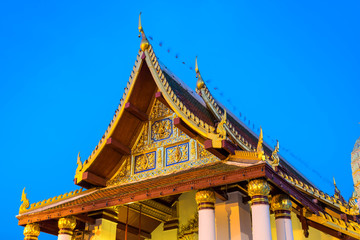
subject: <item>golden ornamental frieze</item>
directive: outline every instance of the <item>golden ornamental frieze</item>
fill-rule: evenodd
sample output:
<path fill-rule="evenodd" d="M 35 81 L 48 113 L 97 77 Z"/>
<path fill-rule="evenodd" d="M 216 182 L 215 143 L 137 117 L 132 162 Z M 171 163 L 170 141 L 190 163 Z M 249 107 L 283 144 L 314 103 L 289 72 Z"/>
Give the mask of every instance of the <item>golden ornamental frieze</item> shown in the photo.
<path fill-rule="evenodd" d="M 167 107 L 162 103 L 158 100 L 156 98 L 154 105 L 150 114 L 150 120 L 152 120 L 168 116 L 173 114 L 173 111 Z"/>

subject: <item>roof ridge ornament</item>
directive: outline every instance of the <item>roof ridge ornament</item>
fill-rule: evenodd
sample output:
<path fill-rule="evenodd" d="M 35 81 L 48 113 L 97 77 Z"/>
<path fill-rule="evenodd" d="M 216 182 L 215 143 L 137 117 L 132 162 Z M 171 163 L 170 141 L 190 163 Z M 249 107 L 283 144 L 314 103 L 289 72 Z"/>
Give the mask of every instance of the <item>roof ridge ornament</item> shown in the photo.
<path fill-rule="evenodd" d="M 205 84 L 202 78 L 198 67 L 197 56 L 196 57 L 195 62 L 195 66 L 196 78 L 198 78 L 196 86 L 198 90 L 202 89 L 203 88 Z"/>
<path fill-rule="evenodd" d="M 21 213 L 25 212 L 30 205 L 26 195 L 28 195 L 25 192 L 25 186 L 24 189 L 23 189 L 21 198 L 22 204 L 20 206 L 19 213 Z"/>
<path fill-rule="evenodd" d="M 277 139 L 277 143 L 273 152 L 272 151 L 271 160 L 269 160 L 270 165 L 274 168 L 278 166 L 280 161 L 278 160 L 280 160 L 278 155 L 279 149 L 279 142 Z"/>
<path fill-rule="evenodd" d="M 224 109 L 224 113 L 222 117 L 221 116 L 221 120 L 218 125 L 216 129 L 216 133 L 218 134 L 218 138 L 222 140 L 225 140 L 226 138 L 226 131 L 225 127 L 227 120 L 227 116 L 226 109 Z"/>
<path fill-rule="evenodd" d="M 76 172 L 80 172 L 83 167 L 83 165 L 81 161 L 80 153 L 79 151 L 77 158 L 77 162 L 78 168 L 77 166 Z"/>
<path fill-rule="evenodd" d="M 147 49 L 148 49 L 149 45 L 150 45 L 147 39 L 142 26 L 141 21 L 141 13 L 140 11 L 139 18 L 139 25 L 138 23 L 139 36 L 139 38 L 141 34 L 142 39 L 140 45 L 141 50 L 144 51 Z"/>

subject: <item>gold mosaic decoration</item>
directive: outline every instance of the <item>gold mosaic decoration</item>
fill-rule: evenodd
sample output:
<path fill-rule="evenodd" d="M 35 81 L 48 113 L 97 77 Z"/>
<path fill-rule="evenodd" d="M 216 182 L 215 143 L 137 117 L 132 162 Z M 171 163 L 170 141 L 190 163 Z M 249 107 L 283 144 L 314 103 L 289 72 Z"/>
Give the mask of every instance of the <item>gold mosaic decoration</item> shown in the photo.
<path fill-rule="evenodd" d="M 166 166 L 167 166 L 178 163 L 184 162 L 189 160 L 189 144 L 187 143 L 183 143 L 185 144 L 182 144 L 166 148 Z"/>
<path fill-rule="evenodd" d="M 144 171 L 154 169 L 156 164 L 156 152 L 154 151 L 155 152 L 151 152 L 136 156 L 135 157 L 135 168 L 134 173 L 138 173 Z"/>

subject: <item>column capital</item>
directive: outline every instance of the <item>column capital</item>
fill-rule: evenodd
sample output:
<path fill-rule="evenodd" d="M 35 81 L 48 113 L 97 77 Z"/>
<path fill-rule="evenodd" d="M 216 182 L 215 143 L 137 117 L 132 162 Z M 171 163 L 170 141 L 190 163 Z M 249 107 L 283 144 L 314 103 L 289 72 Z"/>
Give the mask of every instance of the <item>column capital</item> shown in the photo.
<path fill-rule="evenodd" d="M 271 206 L 272 208 L 275 212 L 275 218 L 290 218 L 291 216 L 291 212 L 290 212 L 292 205 L 290 198 L 287 195 L 283 194 L 279 194 L 274 196 L 273 196 L 271 200 Z"/>
<path fill-rule="evenodd" d="M 283 194 L 279 194 L 274 196 L 273 196 L 271 200 L 271 206 L 274 211 L 281 210 L 291 210 L 292 204 L 290 199 L 287 195 Z"/>
<path fill-rule="evenodd" d="M 270 187 L 268 183 L 265 179 L 254 179 L 256 180 L 251 180 L 248 184 L 248 193 L 250 197 L 257 196 L 268 196 L 270 192 Z"/>
<path fill-rule="evenodd" d="M 59 234 L 62 234 L 73 235 L 73 231 L 76 226 L 76 220 L 74 216 L 67 216 L 69 217 L 65 217 L 61 218 L 58 220 Z"/>
<path fill-rule="evenodd" d="M 27 240 L 37 240 L 40 233 L 40 228 L 38 223 L 30 223 L 26 225 L 24 230 L 23 233 L 25 237 L 24 239 Z"/>
<path fill-rule="evenodd" d="M 200 190 L 196 193 L 195 198 L 196 201 L 198 206 L 198 210 L 205 209 L 214 209 L 214 205 L 216 200 L 214 191 L 210 190 Z"/>

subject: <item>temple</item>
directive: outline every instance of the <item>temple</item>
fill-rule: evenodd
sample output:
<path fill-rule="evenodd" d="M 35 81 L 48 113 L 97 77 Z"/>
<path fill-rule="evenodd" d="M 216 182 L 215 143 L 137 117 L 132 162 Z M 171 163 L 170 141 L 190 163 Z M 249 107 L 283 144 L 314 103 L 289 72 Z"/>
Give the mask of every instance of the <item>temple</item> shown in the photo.
<path fill-rule="evenodd" d="M 318 189 L 279 154 L 280 144 L 271 147 L 263 141 L 263 129 L 258 136 L 236 117 L 223 105 L 215 99 L 203 80 L 196 61 L 195 73 L 197 80 L 196 89 L 192 90 L 159 62 L 152 45 L 148 42 L 139 18 L 139 30 L 142 39 L 130 77 L 119 105 L 107 129 L 89 157 L 83 162 L 78 154 L 74 183 L 81 188 L 31 205 L 24 189 L 18 217 L 18 225 L 24 226 L 25 239 L 41 239 L 40 232 L 55 235 L 62 240 L 125 240 L 196 240 L 219 240 L 316 239 L 360 239 L 359 211 L 355 194 L 346 202 L 335 183 L 335 194 L 331 196 Z M 359 160 L 359 146 L 352 157 Z M 352 165 L 353 169 L 359 170 L 359 163 Z"/>

